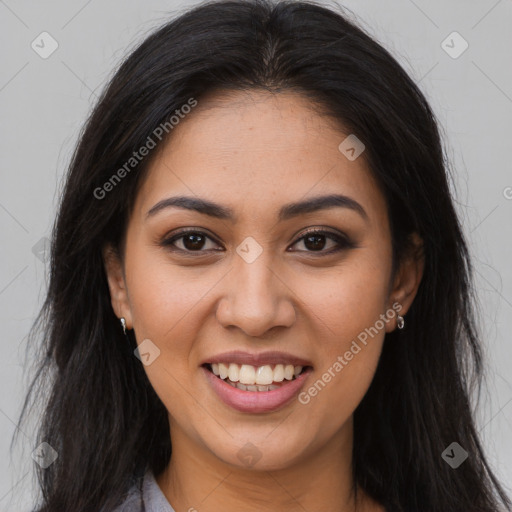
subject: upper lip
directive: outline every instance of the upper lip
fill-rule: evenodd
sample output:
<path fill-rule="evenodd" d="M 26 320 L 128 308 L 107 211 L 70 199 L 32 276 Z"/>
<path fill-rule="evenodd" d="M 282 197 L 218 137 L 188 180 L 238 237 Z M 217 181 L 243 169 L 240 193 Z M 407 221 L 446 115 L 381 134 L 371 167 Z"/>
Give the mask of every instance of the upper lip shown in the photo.
<path fill-rule="evenodd" d="M 231 351 L 212 356 L 202 362 L 201 365 L 215 363 L 231 363 L 252 365 L 256 367 L 267 365 L 280 364 L 290 364 L 296 366 L 311 366 L 310 362 L 302 358 L 296 356 L 292 354 L 280 351 L 270 351 L 259 353 L 252 353 L 241 351 Z"/>

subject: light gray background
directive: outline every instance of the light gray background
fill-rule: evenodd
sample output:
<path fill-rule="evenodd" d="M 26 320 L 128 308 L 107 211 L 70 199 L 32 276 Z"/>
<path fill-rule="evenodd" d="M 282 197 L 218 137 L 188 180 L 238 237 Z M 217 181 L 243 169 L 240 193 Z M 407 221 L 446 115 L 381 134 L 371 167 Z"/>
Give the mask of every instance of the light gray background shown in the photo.
<path fill-rule="evenodd" d="M 0 510 L 29 510 L 34 484 L 32 469 L 33 433 L 38 421 L 36 410 L 31 427 L 20 433 L 22 443 L 10 457 L 9 446 L 32 369 L 23 367 L 26 335 L 43 299 L 46 280 L 44 256 L 34 254 L 32 248 L 49 235 L 62 179 L 80 129 L 97 96 L 123 55 L 171 14 L 197 3 L 193 1 L 75 0 L 44 2 L 32 0 L 0 0 L 0 26 L 2 62 L 0 72 L 1 144 L 0 219 L 1 248 L 0 289 L 1 356 L 0 397 Z M 510 266 L 512 250 L 512 176 L 510 163 L 512 98 L 512 68 L 509 61 L 512 48 L 512 2 L 508 0 L 395 0 L 388 2 L 371 0 L 341 2 L 355 13 L 361 24 L 394 54 L 425 92 L 441 124 L 456 176 L 456 194 L 458 207 L 475 262 L 477 287 L 481 304 L 481 318 L 489 369 L 486 391 L 478 413 L 478 424 L 492 465 L 509 490 L 512 486 L 512 350 L 510 335 L 512 328 L 512 272 Z M 42 59 L 30 46 L 42 31 L 48 31 L 60 46 L 48 59 Z M 440 45 L 455 30 L 470 44 L 467 50 L 455 60 Z M 460 50 L 460 40 L 446 43 Z"/>

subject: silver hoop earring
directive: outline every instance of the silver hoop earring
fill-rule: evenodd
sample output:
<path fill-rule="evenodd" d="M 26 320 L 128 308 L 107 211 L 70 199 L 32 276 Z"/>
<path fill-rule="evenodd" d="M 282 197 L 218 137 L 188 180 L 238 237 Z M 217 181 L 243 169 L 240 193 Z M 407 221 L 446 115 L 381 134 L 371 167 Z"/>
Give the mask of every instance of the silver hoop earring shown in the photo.
<path fill-rule="evenodd" d="M 126 336 L 126 322 L 124 317 L 120 318 L 120 320 L 122 326 L 123 332 Z"/>
<path fill-rule="evenodd" d="M 397 326 L 400 330 L 404 328 L 405 324 L 404 317 L 400 315 L 397 315 Z"/>

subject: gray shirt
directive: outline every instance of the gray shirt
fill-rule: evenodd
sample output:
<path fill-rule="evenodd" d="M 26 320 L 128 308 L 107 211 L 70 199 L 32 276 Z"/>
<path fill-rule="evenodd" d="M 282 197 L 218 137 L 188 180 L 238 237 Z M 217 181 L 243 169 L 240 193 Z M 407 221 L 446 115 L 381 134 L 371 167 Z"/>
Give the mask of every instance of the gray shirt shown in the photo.
<path fill-rule="evenodd" d="M 174 508 L 170 505 L 157 483 L 151 470 L 149 468 L 145 473 L 141 483 L 132 487 L 129 492 L 124 502 L 112 512 L 175 512 Z"/>

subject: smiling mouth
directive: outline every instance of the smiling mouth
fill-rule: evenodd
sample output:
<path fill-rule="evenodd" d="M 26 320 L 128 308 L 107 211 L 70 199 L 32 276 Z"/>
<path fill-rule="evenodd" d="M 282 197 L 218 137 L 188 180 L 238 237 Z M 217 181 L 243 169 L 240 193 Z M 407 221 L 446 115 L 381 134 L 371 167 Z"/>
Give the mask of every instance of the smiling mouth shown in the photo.
<path fill-rule="evenodd" d="M 252 365 L 231 363 L 206 363 L 203 366 L 221 380 L 232 386 L 244 391 L 257 392 L 263 392 L 272 391 L 279 388 L 288 382 L 295 380 L 297 377 L 312 367 L 308 366 L 296 366 L 289 364 L 284 364 L 266 365 L 257 367 Z"/>

